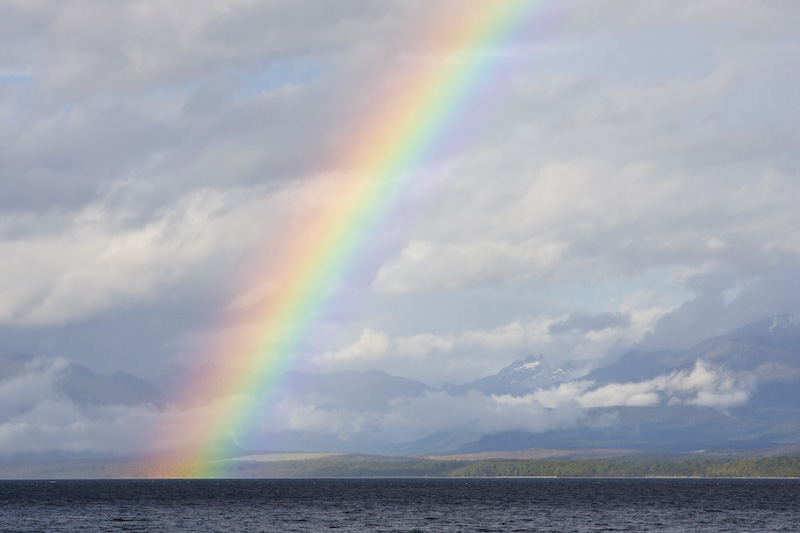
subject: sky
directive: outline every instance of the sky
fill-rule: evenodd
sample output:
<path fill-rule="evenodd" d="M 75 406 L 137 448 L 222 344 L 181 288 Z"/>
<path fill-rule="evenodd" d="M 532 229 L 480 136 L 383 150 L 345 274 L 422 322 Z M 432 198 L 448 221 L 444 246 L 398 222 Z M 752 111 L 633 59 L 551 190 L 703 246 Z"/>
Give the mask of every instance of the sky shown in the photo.
<path fill-rule="evenodd" d="M 277 291 L 270 273 L 305 222 L 335 202 L 346 168 L 342 154 L 371 148 L 361 125 L 392 106 L 393 90 L 423 71 L 489 65 L 425 158 L 406 169 L 403 189 L 365 229 L 351 267 L 340 272 L 320 315 L 300 341 L 290 367 L 310 372 L 377 369 L 432 385 L 470 382 L 532 355 L 576 378 L 632 349 L 679 349 L 769 315 L 800 312 L 800 152 L 800 104 L 795 91 L 800 82 L 800 4 L 792 0 L 533 1 L 532 20 L 512 35 L 462 51 L 425 48 L 431 33 L 480 6 L 479 0 L 201 1 L 60 2 L 9 0 L 0 7 L 0 353 L 24 352 L 45 359 L 83 364 L 100 373 L 128 372 L 160 383 L 177 370 L 234 363 L 226 348 L 263 325 L 251 311 Z M 39 363 L 42 391 L 58 363 Z M 0 393 L 18 399 L 19 388 Z"/>

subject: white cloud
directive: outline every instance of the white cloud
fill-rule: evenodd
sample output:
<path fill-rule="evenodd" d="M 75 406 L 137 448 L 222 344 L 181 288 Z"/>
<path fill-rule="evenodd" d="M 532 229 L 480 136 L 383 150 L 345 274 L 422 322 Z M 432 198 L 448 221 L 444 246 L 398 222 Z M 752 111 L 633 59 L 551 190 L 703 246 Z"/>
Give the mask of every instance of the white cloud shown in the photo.
<path fill-rule="evenodd" d="M 361 127 L 391 107 L 391 92 L 419 68 L 435 68 L 492 56 L 500 67 L 481 79 L 483 101 L 467 105 L 422 168 L 409 168 L 409 191 L 374 224 L 358 280 L 337 278 L 335 283 L 357 286 L 347 304 L 379 311 L 338 317 L 319 326 L 338 341 L 321 347 L 314 362 L 324 369 L 376 367 L 429 382 L 468 381 L 486 375 L 523 356 L 541 354 L 553 364 L 572 364 L 575 376 L 643 339 L 651 348 L 691 342 L 775 312 L 796 312 L 800 243 L 798 160 L 798 2 L 729 0 L 580 3 L 548 14 L 545 24 L 502 49 L 432 53 L 421 32 L 446 14 L 467 10 L 464 0 L 319 3 L 307 0 L 197 2 L 140 0 L 110 4 L 79 0 L 67 3 L 9 1 L 0 10 L 0 134 L 0 342 L 33 350 L 42 347 L 129 370 L 180 360 L 189 366 L 203 362 L 209 345 L 229 347 L 261 328 L 252 311 L 267 302 L 280 282 L 272 275 L 303 224 L 341 192 L 342 162 L 356 147 L 370 150 L 373 139 L 357 137 Z M 716 371 L 697 368 L 687 375 L 597 389 L 551 391 L 516 414 L 539 421 L 540 405 L 645 405 L 671 400 L 725 409 L 746 399 L 748 387 Z M 0 386 L 11 406 L 29 405 L 49 387 L 45 373 Z M 114 428 L 66 410 L 62 428 L 80 448 L 94 429 Z M 341 436 L 378 423 L 335 413 L 327 430 Z M 469 398 L 487 428 L 499 403 L 518 400 Z M 631 319 L 609 327 L 572 327 L 603 313 Z M 470 413 L 438 395 L 428 400 L 463 421 Z M 292 421 L 321 420 L 321 407 L 314 405 Z M 5 428 L 21 442 L 32 437 L 23 424 Z M 423 412 L 422 400 L 396 406 L 397 413 Z M 137 339 L 124 348 L 119 340 L 97 347 L 99 338 Z M 50 421 L 57 407 L 43 403 L 39 414 Z M 169 324 L 151 336 L 152 323 Z"/>
<path fill-rule="evenodd" d="M 22 452 L 49 452 L 55 450 L 75 452 L 97 452 L 123 455 L 142 452 L 152 445 L 149 441 L 151 424 L 160 415 L 153 406 L 98 406 L 91 408 L 82 408 L 67 399 L 57 386 L 68 361 L 60 359 L 34 359 L 21 363 L 19 369 L 0 380 L 0 455 L 10 455 Z"/>
<path fill-rule="evenodd" d="M 279 418 L 271 420 L 270 430 L 278 433 L 283 430 L 302 431 L 317 435 L 328 435 L 344 443 L 360 437 L 398 443 L 413 441 L 440 431 L 455 431 L 467 428 L 477 436 L 515 430 L 537 432 L 591 424 L 585 417 L 587 409 L 603 407 L 652 407 L 681 404 L 711 407 L 722 411 L 744 404 L 753 392 L 752 383 L 735 378 L 731 373 L 698 360 L 693 369 L 666 374 L 642 382 L 614 383 L 597 387 L 590 381 L 573 381 L 548 389 L 542 389 L 525 396 L 499 395 L 487 396 L 471 390 L 466 396 L 455 396 L 439 391 L 392 400 L 386 408 L 362 407 L 357 409 L 319 403 L 321 398 L 311 396 L 304 399 L 285 397 L 276 409 Z M 607 420 L 602 424 L 613 424 L 613 420 Z"/>
<path fill-rule="evenodd" d="M 335 369 L 344 367 L 381 368 L 395 374 L 422 380 L 427 383 L 437 383 L 462 379 L 470 376 L 479 377 L 498 370 L 511 355 L 512 359 L 533 345 L 534 341 L 546 336 L 546 332 L 536 331 L 542 327 L 535 323 L 525 324 L 517 321 L 488 331 L 468 330 L 455 334 L 435 334 L 429 333 L 392 337 L 383 332 L 365 329 L 354 343 L 347 344 L 338 350 L 326 352 L 314 358 L 314 364 L 326 369 Z"/>
<path fill-rule="evenodd" d="M 670 404 L 686 404 L 710 407 L 722 410 L 744 404 L 753 392 L 753 384 L 747 381 L 736 379 L 729 371 L 713 368 L 702 360 L 698 360 L 691 371 L 680 371 L 641 382 L 623 383 L 613 383 L 586 391 L 576 399 L 582 407 L 651 406 Z"/>
<path fill-rule="evenodd" d="M 336 407 L 323 408 L 312 404 L 298 403 L 289 398 L 284 398 L 276 407 L 277 416 L 268 427 L 269 431 L 278 433 L 282 431 L 302 431 L 330 435 L 341 441 L 349 441 L 368 431 L 380 415 L 375 412 L 366 412 Z"/>
<path fill-rule="evenodd" d="M 537 242 L 533 240 L 522 242 L 507 242 L 486 240 L 453 245 L 442 243 L 411 241 L 396 259 L 383 266 L 375 281 L 375 287 L 377 291 L 400 292 L 438 288 L 453 288 L 468 282 L 512 278 L 538 271 L 547 271 L 557 264 L 567 250 L 564 243 Z M 413 271 L 416 265 L 424 265 L 424 273 Z"/>
<path fill-rule="evenodd" d="M 469 329 L 440 334 L 428 333 L 392 336 L 386 332 L 365 328 L 354 342 L 346 343 L 336 350 L 329 350 L 313 358 L 312 362 L 319 369 L 327 371 L 348 368 L 379 368 L 393 374 L 413 378 L 435 386 L 444 382 L 464 383 L 494 373 L 515 360 L 531 356 L 537 356 L 554 368 L 563 367 L 574 377 L 585 374 L 602 361 L 605 354 L 613 347 L 616 353 L 640 341 L 653 327 L 659 318 L 670 309 L 660 308 L 654 299 L 637 292 L 621 304 L 630 317 L 626 321 L 597 330 L 557 332 L 556 328 L 568 319 L 564 316 L 541 316 L 524 320 L 518 320 L 488 329 Z"/>
<path fill-rule="evenodd" d="M 442 392 L 428 392 L 417 397 L 401 398 L 392 401 L 386 409 L 349 409 L 338 406 L 326 406 L 285 398 L 279 405 L 279 416 L 270 422 L 269 431 L 277 433 L 284 431 L 300 431 L 315 435 L 326 435 L 343 442 L 366 439 L 372 442 L 397 443 L 410 442 L 441 431 L 467 430 L 477 437 L 484 433 L 493 433 L 509 430 L 541 431 L 572 426 L 580 419 L 582 412 L 574 402 L 570 405 L 563 404 L 557 412 L 546 408 L 534 401 L 511 403 L 504 397 L 491 397 L 472 392 L 465 396 L 454 397 Z"/>
<path fill-rule="evenodd" d="M 0 305 L 0 322 L 33 326 L 58 325 L 84 320 L 108 309 L 130 302 L 154 297 L 162 289 L 177 282 L 189 269 L 219 249 L 220 232 L 216 225 L 219 221 L 220 198 L 202 191 L 160 213 L 158 217 L 143 224 L 130 223 L 128 214 L 110 211 L 102 205 L 93 205 L 74 214 L 56 218 L 63 226 L 54 232 L 39 233 L 34 230 L 22 238 L 13 237 L 0 240 L 0 251 L 5 259 L 0 267 L 1 292 Z M 15 222 L 6 220 L 7 226 Z"/>
<path fill-rule="evenodd" d="M 138 91 L 156 85 L 207 76 L 209 72 L 221 71 L 293 55 L 328 52 L 349 43 L 353 34 L 376 36 L 385 23 L 378 10 L 364 2 L 348 2 L 334 6 L 321 6 L 315 3 L 278 1 L 265 4 L 243 0 L 201 3 L 182 1 L 167 4 L 146 0 L 123 4 L 100 4 L 84 1 L 61 5 L 5 6 L 3 18 L 16 24 L 15 36 L 34 31 L 38 36 L 38 60 L 43 63 L 44 86 L 50 91 L 70 95 L 83 95 L 101 90 Z"/>
<path fill-rule="evenodd" d="M 42 398 L 55 399 L 52 392 L 53 383 L 57 378 L 58 374 L 67 364 L 63 358 L 50 361 L 39 359 L 24 363 L 20 372 L 0 381 L 0 419 L 7 420 L 14 415 L 27 412 L 34 408 Z"/>
<path fill-rule="evenodd" d="M 417 396 L 396 398 L 383 405 L 347 405 L 315 392 L 298 396 L 288 390 L 271 399 L 269 408 L 258 407 L 256 398 L 241 394 L 218 397 L 203 402 L 170 404 L 164 410 L 144 405 L 77 406 L 59 393 L 56 381 L 65 361 L 35 360 L 26 364 L 23 371 L 0 382 L 0 454 L 12 454 L 17 452 L 86 451 L 123 455 L 135 453 L 170 453 L 195 449 L 198 443 L 206 447 L 210 429 L 220 441 L 232 440 L 242 447 L 254 446 L 269 447 L 271 439 L 288 434 L 305 434 L 329 444 L 367 442 L 374 446 L 411 442 L 442 431 L 466 432 L 476 438 L 482 435 L 514 430 L 536 432 L 573 427 L 614 424 L 613 420 L 594 420 L 586 417 L 586 410 L 599 407 L 693 405 L 725 410 L 744 404 L 753 392 L 753 383 L 699 360 L 692 370 L 675 372 L 640 382 L 608 384 L 598 387 L 591 381 L 573 381 L 548 389 L 541 389 L 525 396 L 495 395 L 487 396 L 474 391 L 456 397 L 442 391 L 427 391 Z M 215 421 L 231 417 L 231 413 L 256 413 L 246 425 L 222 431 Z"/>
<path fill-rule="evenodd" d="M 415 235 L 401 253 L 383 266 L 374 283 L 378 291 L 403 292 L 448 288 L 494 280 L 527 277 L 560 282 L 584 278 L 599 280 L 627 276 L 666 264 L 704 265 L 738 265 L 745 271 L 769 267 L 760 258 L 784 256 L 797 259 L 800 249 L 795 233 L 776 230 L 800 225 L 796 211 L 790 208 L 788 200 L 799 193 L 797 179 L 776 170 L 755 170 L 723 175 L 708 175 L 700 179 L 648 164 L 632 165 L 584 161 L 573 155 L 571 161 L 546 166 L 533 176 L 516 178 L 526 184 L 521 194 L 512 182 L 508 188 L 510 196 L 502 206 L 480 206 L 477 199 L 493 194 L 494 184 L 475 176 L 470 193 L 463 203 L 470 208 L 456 208 L 436 213 L 426 226 L 418 225 Z M 460 190 L 466 176 L 458 175 Z"/>
<path fill-rule="evenodd" d="M 373 361 L 378 360 L 385 356 L 389 345 L 389 339 L 386 334 L 367 328 L 361 334 L 358 340 L 353 344 L 346 346 L 335 352 L 328 352 L 322 355 L 317 358 L 318 363 L 322 365 L 329 363 L 344 362 L 342 363 L 354 362 Z"/>

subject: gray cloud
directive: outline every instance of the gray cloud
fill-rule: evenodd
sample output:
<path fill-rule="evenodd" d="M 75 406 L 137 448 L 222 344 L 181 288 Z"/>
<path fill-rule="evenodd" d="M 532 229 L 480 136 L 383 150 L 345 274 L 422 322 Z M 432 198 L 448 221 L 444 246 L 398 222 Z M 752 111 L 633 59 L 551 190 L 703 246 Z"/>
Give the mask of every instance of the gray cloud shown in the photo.
<path fill-rule="evenodd" d="M 552 334 L 562 334 L 574 331 L 582 332 L 595 331 L 618 327 L 625 327 L 630 325 L 631 321 L 630 315 L 621 313 L 614 313 L 607 312 L 591 315 L 572 315 L 562 321 L 552 324 L 548 328 L 548 332 Z"/>
<path fill-rule="evenodd" d="M 726 370 L 698 361 L 694 368 L 638 382 L 612 383 L 598 387 L 592 381 L 571 381 L 554 388 L 538 390 L 525 396 L 499 395 L 486 395 L 473 391 L 464 396 L 453 396 L 441 391 L 428 391 L 412 397 L 397 398 L 385 406 L 347 406 L 315 395 L 295 396 L 289 393 L 275 404 L 275 415 L 270 417 L 267 426 L 269 434 L 279 435 L 283 432 L 303 433 L 334 442 L 356 445 L 360 441 L 382 446 L 412 442 L 439 432 L 465 432 L 473 437 L 510 431 L 541 432 L 576 427 L 614 426 L 614 419 L 600 421 L 588 416 L 588 412 L 597 408 L 632 407 L 649 407 L 687 405 L 713 408 L 724 412 L 746 403 L 754 391 L 754 384 L 736 377 Z"/>
<path fill-rule="evenodd" d="M 68 365 L 65 359 L 37 359 L 20 359 L 20 367 L 0 379 L 0 455 L 12 455 L 23 452 L 27 453 L 59 451 L 103 453 L 122 455 L 140 452 L 148 447 L 148 433 L 160 416 L 156 408 L 150 405 L 114 405 L 82 406 L 71 401 L 64 393 L 59 384 Z"/>
<path fill-rule="evenodd" d="M 510 431 L 542 432 L 573 427 L 594 427 L 598 421 L 587 417 L 587 410 L 627 406 L 646 407 L 689 405 L 708 407 L 724 411 L 745 404 L 754 390 L 755 383 L 699 359 L 693 368 L 662 375 L 638 382 L 614 383 L 598 386 L 590 381 L 571 381 L 552 388 L 537 390 L 525 396 L 487 395 L 472 391 L 464 395 L 453 396 L 445 392 L 429 390 L 380 402 L 354 403 L 313 390 L 297 393 L 290 385 L 272 399 L 267 409 L 257 409 L 259 413 L 237 437 L 237 444 L 254 449 L 271 449 L 275 439 L 286 439 L 288 435 L 305 435 L 306 442 L 317 442 L 336 447 L 350 443 L 368 450 L 380 449 L 418 440 L 439 432 L 457 432 L 473 437 Z M 173 403 L 161 408 L 146 404 L 76 403 L 68 397 L 59 383 L 67 367 L 65 359 L 30 359 L 23 361 L 0 381 L 0 455 L 12 455 L 19 452 L 90 452 L 116 455 L 177 451 L 192 447 L 210 420 L 218 419 L 219 414 L 253 410 L 257 399 L 241 394 L 226 395 L 191 404 Z"/>
<path fill-rule="evenodd" d="M 714 279 L 702 284 L 704 290 L 696 297 L 664 315 L 655 325 L 652 331 L 645 335 L 637 347 L 641 349 L 684 349 L 706 338 L 721 334 L 773 314 L 793 314 L 800 291 L 795 281 L 800 271 L 800 266 L 771 272 L 765 277 L 751 280 L 747 279 L 739 285 L 731 282 L 719 284 Z"/>
<path fill-rule="evenodd" d="M 483 80 L 480 105 L 468 105 L 448 136 L 419 168 L 408 169 L 408 190 L 371 231 L 363 262 L 336 281 L 342 286 L 296 359 L 326 370 L 375 367 L 432 382 L 469 381 L 533 353 L 578 374 L 631 347 L 676 348 L 770 314 L 798 312 L 795 282 L 800 265 L 798 127 L 797 2 L 699 1 L 645 3 L 611 0 L 545 12 L 540 24 L 508 45 L 477 52 L 496 56 L 499 67 Z M 324 3 L 303 1 L 197 3 L 141 1 L 118 3 L 5 2 L 0 8 L 0 339 L 5 349 L 68 357 L 107 372 L 123 370 L 156 374 L 170 362 L 190 367 L 204 363 L 211 346 L 227 346 L 240 332 L 259 328 L 248 312 L 270 296 L 275 282 L 268 276 L 303 223 L 336 198 L 345 152 L 373 140 L 355 138 L 362 124 L 390 107 L 392 90 L 412 68 L 475 61 L 469 53 L 434 57 L 420 33 L 443 14 L 468 9 L 462 0 Z M 30 382 L 6 383 L 8 406 L 39 405 L 42 433 L 59 418 L 94 427 L 98 434 L 127 415 L 116 413 L 96 422 L 47 396 L 47 373 L 33 374 Z M 505 420 L 495 399 L 470 398 L 482 421 Z M 692 398 L 724 407 L 741 391 L 713 389 Z M 469 411 L 438 395 L 430 401 L 464 421 Z M 8 421 L 8 437 L 20 445 L 33 437 Z M 416 400 L 396 407 L 398 419 L 425 408 Z M 342 424 L 331 424 L 333 434 L 358 433 L 340 412 Z M 169 415 L 130 414 L 155 425 Z M 511 408 L 506 428 L 527 415 Z M 79 449 L 88 437 L 75 434 L 67 440 Z M 532 421 L 549 415 L 532 405 Z M 652 383 L 639 400 L 652 397 Z"/>

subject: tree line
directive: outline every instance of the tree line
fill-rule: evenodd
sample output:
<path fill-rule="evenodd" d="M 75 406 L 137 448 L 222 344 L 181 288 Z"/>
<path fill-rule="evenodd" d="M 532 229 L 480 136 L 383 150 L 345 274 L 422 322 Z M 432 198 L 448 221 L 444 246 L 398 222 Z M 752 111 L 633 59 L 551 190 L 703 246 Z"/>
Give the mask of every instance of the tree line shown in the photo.
<path fill-rule="evenodd" d="M 596 459 L 574 460 L 488 460 L 471 463 L 449 471 L 447 476 L 464 477 L 785 477 L 800 477 L 800 456 L 777 456 L 765 458 L 730 459 L 712 458 L 648 459 L 612 460 Z"/>

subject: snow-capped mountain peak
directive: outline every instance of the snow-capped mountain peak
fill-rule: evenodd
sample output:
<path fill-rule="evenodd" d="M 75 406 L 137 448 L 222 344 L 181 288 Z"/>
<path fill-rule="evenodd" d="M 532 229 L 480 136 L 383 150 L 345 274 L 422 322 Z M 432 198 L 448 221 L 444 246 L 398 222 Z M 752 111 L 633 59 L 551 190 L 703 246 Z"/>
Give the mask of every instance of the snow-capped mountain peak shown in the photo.
<path fill-rule="evenodd" d="M 526 394 L 535 390 L 556 386 L 565 380 L 566 372 L 562 369 L 550 369 L 533 355 L 523 360 L 517 360 L 494 375 L 485 377 L 457 388 L 463 391 L 470 390 L 476 390 L 488 395 L 511 394 Z"/>

